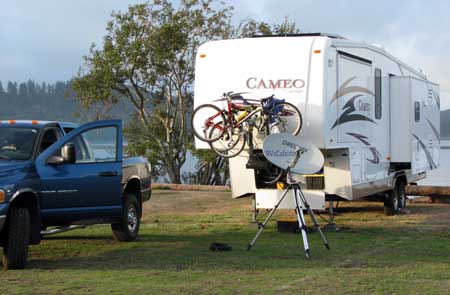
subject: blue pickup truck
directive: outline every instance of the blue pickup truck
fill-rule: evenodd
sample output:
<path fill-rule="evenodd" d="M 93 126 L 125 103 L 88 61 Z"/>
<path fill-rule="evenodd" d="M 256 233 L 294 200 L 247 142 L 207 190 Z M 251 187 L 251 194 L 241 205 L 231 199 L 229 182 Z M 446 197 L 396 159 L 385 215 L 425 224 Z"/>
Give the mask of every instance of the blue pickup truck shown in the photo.
<path fill-rule="evenodd" d="M 142 210 L 142 203 L 150 198 L 151 190 L 150 165 L 144 157 L 123 157 L 122 152 L 122 126 L 120 120 L 97 121 L 80 126 L 71 123 L 61 122 L 21 121 L 0 121 L 0 242 L 3 249 L 3 268 L 8 269 L 17 269 L 26 267 L 29 245 L 39 244 L 43 233 L 55 232 L 73 227 L 97 224 L 111 224 L 114 238 L 119 241 L 133 241 L 138 235 Z"/>

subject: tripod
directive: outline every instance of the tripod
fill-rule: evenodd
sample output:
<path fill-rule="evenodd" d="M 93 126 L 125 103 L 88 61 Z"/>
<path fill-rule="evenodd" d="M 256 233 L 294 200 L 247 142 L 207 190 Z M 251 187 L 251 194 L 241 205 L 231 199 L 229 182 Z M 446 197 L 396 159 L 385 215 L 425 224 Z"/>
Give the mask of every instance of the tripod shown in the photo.
<path fill-rule="evenodd" d="M 287 173 L 287 180 L 288 186 L 283 192 L 281 197 L 274 206 L 271 210 L 266 218 L 263 223 L 259 224 L 259 229 L 252 241 L 247 245 L 247 252 L 252 248 L 263 231 L 266 225 L 270 220 L 273 215 L 289 191 L 292 190 L 295 203 L 295 208 L 297 219 L 301 233 L 302 238 L 305 251 L 306 258 L 310 258 L 309 249 L 309 245 L 306 230 L 306 225 L 303 212 L 303 209 L 305 209 L 309 215 L 316 229 L 320 234 L 320 235 L 325 247 L 329 250 L 330 248 L 328 243 L 318 223 L 316 218 L 305 197 L 303 193 L 299 183 L 293 181 L 291 176 L 290 169 L 294 167 L 300 157 L 305 151 L 298 148 L 295 151 L 296 153 L 292 161 L 289 165 L 286 171 Z"/>

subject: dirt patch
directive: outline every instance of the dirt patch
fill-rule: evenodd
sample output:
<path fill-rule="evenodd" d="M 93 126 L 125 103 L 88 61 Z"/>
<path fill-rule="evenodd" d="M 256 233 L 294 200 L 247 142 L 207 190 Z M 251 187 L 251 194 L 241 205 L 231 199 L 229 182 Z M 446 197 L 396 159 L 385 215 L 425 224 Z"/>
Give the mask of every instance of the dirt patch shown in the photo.
<path fill-rule="evenodd" d="M 155 214 L 162 215 L 171 215 L 175 214 L 179 216 L 187 215 L 212 214 L 223 214 L 235 209 L 246 210 L 251 211 L 251 199 L 247 198 L 241 199 L 232 199 L 230 192 L 191 191 L 183 191 L 155 190 L 150 200 L 144 204 L 144 216 L 154 216 Z"/>

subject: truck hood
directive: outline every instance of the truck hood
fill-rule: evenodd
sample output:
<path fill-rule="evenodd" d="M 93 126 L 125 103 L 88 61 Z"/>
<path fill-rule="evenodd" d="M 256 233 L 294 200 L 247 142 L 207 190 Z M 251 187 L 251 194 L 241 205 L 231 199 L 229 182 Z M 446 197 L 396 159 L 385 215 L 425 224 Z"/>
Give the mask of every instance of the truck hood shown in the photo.
<path fill-rule="evenodd" d="M 29 162 L 27 161 L 8 161 L 0 160 L 0 177 L 3 176 L 4 173 L 8 173 L 14 171 L 23 169 L 29 165 Z"/>

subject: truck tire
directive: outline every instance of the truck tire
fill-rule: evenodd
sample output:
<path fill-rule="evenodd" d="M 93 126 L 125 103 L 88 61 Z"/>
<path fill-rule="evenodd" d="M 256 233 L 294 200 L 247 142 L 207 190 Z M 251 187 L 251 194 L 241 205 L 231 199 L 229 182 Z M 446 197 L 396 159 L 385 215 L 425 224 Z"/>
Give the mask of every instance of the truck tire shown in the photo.
<path fill-rule="evenodd" d="M 120 222 L 118 223 L 111 224 L 112 231 L 114 239 L 118 241 L 125 242 L 132 241 L 136 239 L 138 235 L 140 225 L 141 211 L 141 206 L 137 198 L 134 194 L 126 193 L 124 197 L 122 217 Z"/>
<path fill-rule="evenodd" d="M 14 207 L 10 207 L 9 216 L 7 222 L 7 239 L 3 251 L 3 267 L 5 270 L 10 269 L 21 269 L 25 268 L 27 263 L 30 232 L 31 225 L 30 222 L 30 214 L 28 208 Z"/>

